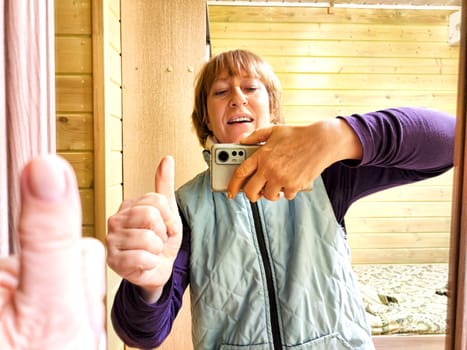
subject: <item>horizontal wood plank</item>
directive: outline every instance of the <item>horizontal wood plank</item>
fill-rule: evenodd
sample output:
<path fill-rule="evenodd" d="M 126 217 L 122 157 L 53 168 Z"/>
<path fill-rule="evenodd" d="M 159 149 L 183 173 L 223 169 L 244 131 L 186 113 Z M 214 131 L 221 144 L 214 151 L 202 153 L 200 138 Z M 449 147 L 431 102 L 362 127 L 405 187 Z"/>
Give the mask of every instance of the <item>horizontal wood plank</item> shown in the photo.
<path fill-rule="evenodd" d="M 418 248 L 394 249 L 391 247 L 387 247 L 383 249 L 352 249 L 351 252 L 353 264 L 373 264 L 377 263 L 382 264 L 407 264 L 430 263 L 447 263 L 449 260 L 449 248 Z"/>
<path fill-rule="evenodd" d="M 348 233 L 350 236 L 354 233 L 411 233 L 415 232 L 422 233 L 424 232 L 429 233 L 441 232 L 445 233 L 450 232 L 450 226 L 451 220 L 450 216 L 430 217 L 412 217 L 409 219 L 406 217 L 365 217 L 347 216 L 345 220 Z"/>
<path fill-rule="evenodd" d="M 219 39 L 212 42 L 216 45 L 213 53 L 235 49 L 248 49 L 253 50 L 260 55 L 272 56 L 274 55 L 299 56 L 322 57 L 338 56 L 341 57 L 351 57 L 355 56 L 362 57 L 403 57 L 416 58 L 420 57 L 439 58 L 448 58 L 452 59 L 458 57 L 458 48 L 449 46 L 447 43 L 438 43 L 426 42 L 417 44 L 406 42 L 380 42 L 368 41 L 364 42 L 336 41 L 321 41 L 318 43 L 289 39 L 290 40 L 244 39 Z"/>
<path fill-rule="evenodd" d="M 93 225 L 83 225 L 82 228 L 82 236 L 85 237 L 95 237 L 95 229 Z"/>
<path fill-rule="evenodd" d="M 108 0 L 108 2 L 107 3 L 109 12 L 115 17 L 118 18 L 120 18 L 120 14 L 121 0 Z"/>
<path fill-rule="evenodd" d="M 121 78 L 121 55 L 119 51 L 113 50 L 108 50 L 108 67 L 110 79 L 110 81 L 120 87 L 122 83 Z"/>
<path fill-rule="evenodd" d="M 446 335 L 441 334 L 439 335 L 397 335 L 377 336 L 373 336 L 373 342 L 377 350 L 440 350 L 445 349 Z"/>
<path fill-rule="evenodd" d="M 352 232 L 347 235 L 350 247 L 356 247 L 359 249 L 386 249 L 388 246 L 392 248 L 400 249 L 416 247 L 417 248 L 448 248 L 449 244 L 450 234 L 447 232 L 441 232 L 405 233 L 383 234 L 379 232 L 375 233 L 358 233 Z"/>
<path fill-rule="evenodd" d="M 414 73 L 424 75 L 441 75 L 445 74 L 452 75 L 457 75 L 458 65 L 458 60 L 455 58 L 433 58 L 419 57 L 398 59 L 383 57 L 318 57 L 310 56 L 300 57 L 278 56 L 263 56 L 273 68 L 276 73 L 318 73 L 341 74 L 391 74 L 395 75 L 404 74 L 408 74 L 413 75 Z"/>
<path fill-rule="evenodd" d="M 453 12 L 449 10 L 443 11 L 417 10 L 392 10 L 368 9 L 334 8 L 332 14 L 328 13 L 327 7 L 321 8 L 305 7 L 301 8 L 287 7 L 221 6 L 209 5 L 208 11 L 210 22 L 260 23 L 264 22 L 303 23 L 308 23 L 312 20 L 319 23 L 360 24 L 369 24 L 378 25 L 382 24 L 405 25 L 426 25 L 428 22 L 434 26 L 439 25 L 447 25 L 448 16 Z"/>
<path fill-rule="evenodd" d="M 117 52 L 121 52 L 121 46 L 120 33 L 121 35 L 120 18 L 115 13 L 111 13 L 113 14 L 108 16 L 108 20 L 106 28 L 106 34 L 105 39 L 107 42 L 105 43 L 110 45 L 106 48 L 108 49 L 111 47 Z"/>
<path fill-rule="evenodd" d="M 349 210 L 347 216 L 352 217 L 405 217 L 409 218 L 414 217 L 434 217 L 451 216 L 451 202 L 380 202 L 376 204 L 371 202 L 365 202 L 361 201 L 354 204 Z"/>
<path fill-rule="evenodd" d="M 355 113 L 361 114 L 386 108 L 390 108 L 394 106 L 408 106 L 410 101 L 399 99 L 391 103 L 389 98 L 384 104 L 383 102 L 374 105 L 370 104 L 359 104 L 360 101 L 351 101 L 350 96 L 345 96 L 346 103 L 340 103 L 332 104 L 330 100 L 322 101 L 326 104 L 312 106 L 296 105 L 287 105 L 283 106 L 283 114 L 286 124 L 295 125 L 306 125 L 327 118 L 333 118 L 337 116 L 349 116 Z M 422 106 L 443 111 L 452 115 L 455 115 L 456 105 L 445 105 L 434 102 L 423 104 Z M 315 94 L 309 94 L 311 100 L 318 100 L 318 95 L 322 95 L 321 91 Z M 413 103 L 409 105 L 415 106 L 417 104 Z"/>
<path fill-rule="evenodd" d="M 437 186 L 428 185 L 424 186 L 413 186 L 409 185 L 405 186 L 401 186 L 375 193 L 370 196 L 364 198 L 365 201 L 374 203 L 383 202 L 415 202 L 413 201 L 422 202 L 451 202 L 452 198 L 452 182 Z M 362 199 L 356 203 L 361 203 Z"/>
<path fill-rule="evenodd" d="M 79 74 L 90 74 L 92 71 L 92 45 L 90 37 L 70 36 L 55 37 L 55 49 L 56 73 L 61 74 L 70 74 L 74 73 Z"/>
<path fill-rule="evenodd" d="M 386 74 L 374 74 L 358 75 L 350 74 L 346 75 L 342 74 L 327 74 L 305 73 L 277 73 L 278 76 L 284 89 L 295 89 L 299 87 L 304 90 L 308 89 L 357 90 L 382 90 L 387 93 L 391 91 L 399 91 L 402 85 L 405 91 L 415 91 L 420 92 L 427 91 L 434 94 L 433 86 L 436 86 L 436 91 L 452 91 L 452 86 L 457 83 L 457 75 L 440 74 L 430 75 L 408 75 Z"/>
<path fill-rule="evenodd" d="M 111 117 L 109 120 L 108 131 L 109 129 L 108 136 L 110 139 L 110 143 L 109 141 L 111 151 L 122 152 L 123 148 L 122 133 L 122 120 L 119 118 L 115 117 Z"/>
<path fill-rule="evenodd" d="M 55 6 L 55 30 L 56 34 L 74 34 L 91 35 L 91 0 L 61 0 L 54 2 Z"/>
<path fill-rule="evenodd" d="M 93 112 L 92 95 L 92 77 L 89 75 L 56 75 L 56 99 L 57 113 L 76 112 Z"/>
<path fill-rule="evenodd" d="M 93 181 L 94 177 L 93 168 L 93 156 L 92 152 L 60 152 L 58 154 L 67 160 L 71 165 L 76 174 L 78 182 L 78 187 L 82 189 L 88 189 L 93 187 Z"/>
<path fill-rule="evenodd" d="M 92 114 L 88 113 L 79 114 L 61 113 L 57 113 L 56 120 L 56 134 L 57 150 L 60 152 L 64 151 L 93 150 L 93 121 Z"/>
<path fill-rule="evenodd" d="M 213 34 L 212 40 L 225 39 L 235 39 L 242 38 L 246 40 L 255 39 L 271 39 L 275 40 L 293 38 L 297 40 L 346 40 L 355 42 L 372 40 L 377 41 L 406 41 L 415 42 L 419 41 L 438 42 L 446 43 L 446 31 L 445 26 L 436 26 L 426 23 L 417 25 L 407 24 L 406 26 L 381 23 L 377 24 L 373 23 L 369 24 L 349 23 L 344 24 L 340 23 L 321 23 L 319 18 L 314 18 L 306 22 L 241 22 L 215 22 L 211 23 L 210 28 Z M 410 30 L 406 30 L 405 27 L 410 27 Z"/>
<path fill-rule="evenodd" d="M 120 205 L 123 200 L 123 188 L 122 184 L 118 184 L 110 186 L 107 189 L 108 201 L 109 205 L 107 208 L 107 216 L 108 216 L 112 215 L 118 211 Z"/>
<path fill-rule="evenodd" d="M 107 114 L 114 117 L 122 117 L 122 90 L 120 85 L 113 81 L 109 81 L 107 85 L 106 97 L 109 102 L 107 105 Z"/>
<path fill-rule="evenodd" d="M 59 154 L 67 160 L 71 165 L 76 173 L 78 182 L 78 186 L 82 189 L 89 189 L 93 187 L 93 180 L 94 176 L 93 169 L 93 152 L 60 152 Z"/>
<path fill-rule="evenodd" d="M 107 186 L 123 185 L 123 171 L 122 167 L 123 161 L 122 151 L 116 151 L 114 152 L 109 152 L 109 159 L 107 159 L 107 172 L 108 174 L 106 182 Z"/>

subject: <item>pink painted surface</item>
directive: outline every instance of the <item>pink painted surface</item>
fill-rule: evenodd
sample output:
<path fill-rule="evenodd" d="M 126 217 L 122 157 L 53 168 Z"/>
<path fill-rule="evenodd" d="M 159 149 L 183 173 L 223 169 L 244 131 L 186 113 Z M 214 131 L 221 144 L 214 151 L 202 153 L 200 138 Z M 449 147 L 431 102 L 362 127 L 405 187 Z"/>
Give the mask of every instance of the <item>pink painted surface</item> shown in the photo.
<path fill-rule="evenodd" d="M 4 41 L 0 39 L 0 194 L 0 256 L 5 256 L 8 252 L 8 198 L 7 175 L 7 157 L 6 148 L 7 144 L 6 135 L 6 122 L 5 99 L 5 87 L 4 64 Z M 0 38 L 4 38 L 4 16 L 3 13 L 0 17 Z M 0 0 L 0 8 L 4 9 L 4 0 Z"/>
<path fill-rule="evenodd" d="M 10 233 L 15 231 L 19 199 L 19 175 L 26 162 L 34 155 L 55 152 L 55 100 L 54 35 L 54 2 L 47 0 L 40 1 L 32 0 L 1 0 L 1 19 L 4 23 L 0 33 L 5 44 L 0 53 L 0 60 L 5 64 L 5 76 L 0 76 L 0 114 L 1 118 L 0 129 L 2 140 L 0 158 L 1 171 L 0 185 L 2 189 L 8 187 L 8 197 L 2 192 L 0 207 L 1 222 L 0 253 L 5 254 L 8 240 L 9 252 L 14 251 L 16 239 Z"/>

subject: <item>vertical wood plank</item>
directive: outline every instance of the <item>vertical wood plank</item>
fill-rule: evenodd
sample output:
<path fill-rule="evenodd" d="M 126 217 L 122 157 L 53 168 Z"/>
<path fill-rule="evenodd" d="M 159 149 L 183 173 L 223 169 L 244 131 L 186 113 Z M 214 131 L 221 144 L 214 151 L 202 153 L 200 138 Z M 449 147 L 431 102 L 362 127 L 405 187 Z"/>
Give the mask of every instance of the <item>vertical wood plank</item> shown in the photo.
<path fill-rule="evenodd" d="M 452 213 L 450 259 L 449 270 L 449 292 L 450 302 L 448 306 L 448 336 L 446 340 L 446 350 L 466 349 L 467 345 L 467 272 L 467 189 L 467 119 L 467 35 L 466 31 L 467 25 L 467 0 L 462 0 L 463 6 L 461 16 L 461 36 L 460 41 L 461 47 L 460 52 L 457 113 L 456 138 L 454 160 L 455 168 Z"/>
<path fill-rule="evenodd" d="M 176 186 L 180 185 L 205 168 L 198 142 L 191 125 L 191 117 L 194 95 L 194 82 L 195 74 L 205 59 L 206 19 L 205 1 L 199 0 L 160 1 L 146 0 L 137 1 L 123 0 L 121 12 L 122 16 L 122 71 L 123 93 L 124 189 L 125 198 L 135 197 L 154 189 L 154 175 L 156 167 L 163 156 L 170 154 L 174 156 L 176 165 Z M 160 348 L 166 350 L 192 350 L 191 337 L 191 322 L 188 293 L 186 293 L 182 310 L 178 316 L 171 334 Z"/>
<path fill-rule="evenodd" d="M 98 218 L 95 222 L 95 227 L 96 231 L 101 233 L 101 240 L 106 230 L 106 211 L 105 200 L 106 175 L 105 170 L 106 154 L 105 91 L 105 57 L 104 59 L 105 44 L 104 33 L 105 35 L 104 16 L 105 9 L 104 6 L 105 0 L 97 0 L 92 2 L 92 37 L 93 87 L 93 124 L 94 142 L 93 146 L 94 150 L 94 192 L 96 197 L 95 206 L 95 217 Z"/>
<path fill-rule="evenodd" d="M 107 218 L 116 211 L 123 198 L 122 179 L 122 166 L 121 117 L 122 113 L 120 79 L 121 72 L 120 47 L 120 0 L 96 0 L 91 3 L 92 16 L 93 98 L 93 111 L 94 187 L 94 214 L 95 236 L 101 240 L 105 240 Z M 106 297 L 107 341 L 108 349 L 116 350 L 123 349 L 124 345 L 113 330 L 110 315 L 111 306 L 121 278 L 107 267 L 106 272 L 106 281 L 107 293 Z"/>
<path fill-rule="evenodd" d="M 205 2 L 200 0 L 195 1 L 187 0 L 173 2 L 163 1 L 136 1 L 123 0 L 122 5 L 122 50 L 123 108 L 124 171 L 125 197 L 133 197 L 149 191 L 153 191 L 155 170 L 161 158 L 168 154 L 174 155 L 176 164 L 176 186 L 181 185 L 204 167 L 201 150 L 191 125 L 191 115 L 193 103 L 194 78 L 205 58 Z"/>

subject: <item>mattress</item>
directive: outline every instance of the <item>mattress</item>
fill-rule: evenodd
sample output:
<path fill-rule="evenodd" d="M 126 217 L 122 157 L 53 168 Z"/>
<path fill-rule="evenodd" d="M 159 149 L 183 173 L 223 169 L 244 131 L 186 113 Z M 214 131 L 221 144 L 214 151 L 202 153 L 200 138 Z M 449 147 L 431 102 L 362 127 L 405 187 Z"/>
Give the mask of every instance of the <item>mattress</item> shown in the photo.
<path fill-rule="evenodd" d="M 447 304 L 447 292 L 446 288 L 448 276 L 448 263 L 444 264 L 391 264 L 353 265 L 354 272 L 357 278 L 369 321 L 371 325 L 373 335 L 396 334 L 446 334 Z"/>

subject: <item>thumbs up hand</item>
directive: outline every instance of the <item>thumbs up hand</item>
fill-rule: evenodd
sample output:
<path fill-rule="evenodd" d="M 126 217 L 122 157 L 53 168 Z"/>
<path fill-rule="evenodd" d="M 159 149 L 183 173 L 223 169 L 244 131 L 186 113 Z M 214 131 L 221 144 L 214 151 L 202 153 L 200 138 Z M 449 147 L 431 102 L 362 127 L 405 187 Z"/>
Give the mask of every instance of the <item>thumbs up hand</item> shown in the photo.
<path fill-rule="evenodd" d="M 26 165 L 21 177 L 21 210 L 17 231 L 20 245 L 18 255 L 0 259 L 0 340 L 1 348 L 6 350 L 67 349 L 65 350 L 98 349 L 105 349 L 104 314 L 103 300 L 105 287 L 104 282 L 105 261 L 103 245 L 95 239 L 81 239 L 81 206 L 75 177 L 71 166 L 58 156 L 43 156 L 35 159 Z"/>
<path fill-rule="evenodd" d="M 108 221 L 108 231 L 106 241 L 108 254 L 107 259 L 108 265 L 123 278 L 142 288 L 144 297 L 147 302 L 152 303 L 158 300 L 164 286 L 171 276 L 173 265 L 182 241 L 182 225 L 177 206 L 174 190 L 174 161 L 172 157 L 168 156 L 161 160 L 155 175 L 155 192 L 148 193 L 134 200 L 127 200 L 123 202 L 116 214 L 110 217 Z"/>

